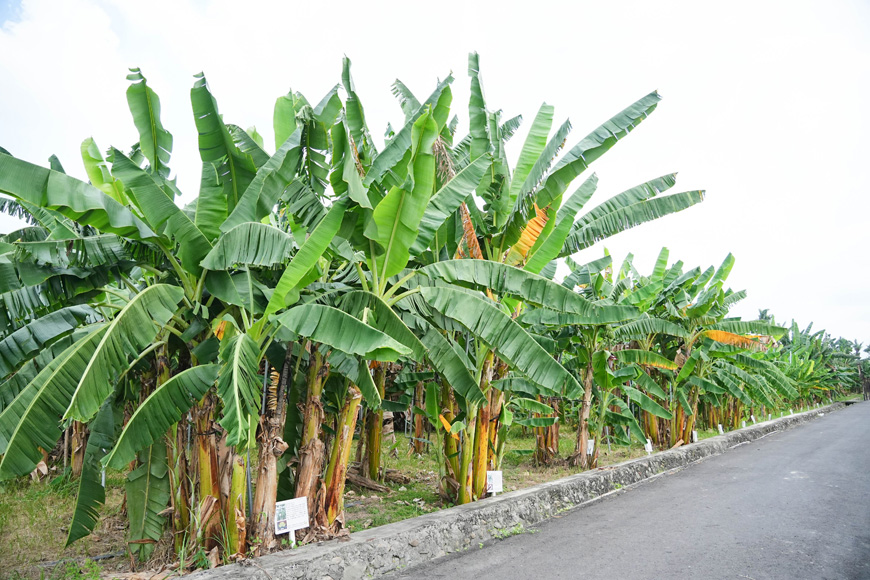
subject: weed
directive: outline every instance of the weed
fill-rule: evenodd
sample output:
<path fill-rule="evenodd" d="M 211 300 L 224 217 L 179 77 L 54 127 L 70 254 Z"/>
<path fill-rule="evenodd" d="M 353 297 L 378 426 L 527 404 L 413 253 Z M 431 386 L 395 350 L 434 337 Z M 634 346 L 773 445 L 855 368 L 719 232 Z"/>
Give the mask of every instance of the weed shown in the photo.
<path fill-rule="evenodd" d="M 491 530 L 491 534 L 496 538 L 501 539 L 505 539 L 509 537 L 524 533 L 525 530 L 523 524 L 519 523 L 514 526 L 510 528 L 498 528 Z"/>

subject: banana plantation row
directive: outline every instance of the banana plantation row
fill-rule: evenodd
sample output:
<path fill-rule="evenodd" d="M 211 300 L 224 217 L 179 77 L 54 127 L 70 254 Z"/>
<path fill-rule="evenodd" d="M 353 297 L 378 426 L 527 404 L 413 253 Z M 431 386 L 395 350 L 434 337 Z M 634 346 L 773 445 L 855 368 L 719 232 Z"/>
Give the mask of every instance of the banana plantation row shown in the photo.
<path fill-rule="evenodd" d="M 439 456 L 441 494 L 451 503 L 466 503 L 485 497 L 486 471 L 498 469 L 513 424 L 536 432 L 535 461 L 548 464 L 558 456 L 559 425 L 577 424 L 575 452 L 566 460 L 582 468 L 595 467 L 603 435 L 616 445 L 651 440 L 659 448 L 687 442 L 698 425 L 735 427 L 751 413 L 762 417 L 797 403 L 819 401 L 855 383 L 857 364 L 851 343 L 728 316 L 729 309 L 746 295 L 725 287 L 734 259 L 729 255 L 718 268 L 687 268 L 663 250 L 652 272 L 638 273 L 629 258 L 617 269 L 606 257 L 581 266 L 569 256 L 621 231 L 692 206 L 704 199 L 702 191 L 663 194 L 676 184 L 672 173 L 626 190 L 584 212 L 599 183 L 594 174 L 578 179 L 587 168 L 653 112 L 660 98 L 655 91 L 637 100 L 564 151 L 572 125 L 566 121 L 553 130 L 554 109 L 542 104 L 512 167 L 504 147 L 521 125 L 521 117 L 505 119 L 485 103 L 476 53 L 469 56 L 468 135 L 458 136 L 449 75 L 422 102 L 399 80 L 392 86 L 405 118 L 398 131 L 389 127 L 380 151 L 371 135 L 345 59 L 340 82 L 317 103 L 294 91 L 276 100 L 274 154 L 257 132 L 224 122 L 204 76 L 198 75 L 190 94 L 202 163 L 199 194 L 185 207 L 169 166 L 174 138 L 160 122 L 160 100 L 137 69 L 131 70 L 127 99 L 140 140 L 130 150 L 101 149 L 89 138 L 80 150 L 89 184 L 68 176 L 54 156 L 49 169 L 0 153 L 1 208 L 30 224 L 0 238 L 0 378 L 0 479 L 25 476 L 71 437 L 72 471 L 81 479 L 68 544 L 92 532 L 105 497 L 100 475 L 106 468 L 125 471 L 129 551 L 144 561 L 167 530 L 178 553 L 220 547 L 224 559 L 276 549 L 275 500 L 306 496 L 311 520 L 307 538 L 333 536 L 343 529 L 343 497 L 354 441 L 358 441 L 359 477 L 383 479 L 382 427 L 384 410 L 413 414 L 414 450 Z M 557 262 L 569 273 L 557 282 Z"/>

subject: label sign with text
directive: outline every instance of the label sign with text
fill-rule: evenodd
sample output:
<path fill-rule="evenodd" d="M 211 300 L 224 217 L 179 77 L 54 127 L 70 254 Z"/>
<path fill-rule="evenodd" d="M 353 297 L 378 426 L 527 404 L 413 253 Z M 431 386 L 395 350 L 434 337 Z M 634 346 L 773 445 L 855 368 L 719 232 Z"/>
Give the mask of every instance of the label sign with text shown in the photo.
<path fill-rule="evenodd" d="M 294 499 L 276 502 L 275 517 L 275 535 L 287 533 L 299 529 L 306 528 L 309 526 L 308 501 L 306 497 L 302 497 Z"/>
<path fill-rule="evenodd" d="M 503 482 L 502 471 L 487 471 L 487 478 L 486 491 L 489 493 L 498 493 L 503 491 Z"/>

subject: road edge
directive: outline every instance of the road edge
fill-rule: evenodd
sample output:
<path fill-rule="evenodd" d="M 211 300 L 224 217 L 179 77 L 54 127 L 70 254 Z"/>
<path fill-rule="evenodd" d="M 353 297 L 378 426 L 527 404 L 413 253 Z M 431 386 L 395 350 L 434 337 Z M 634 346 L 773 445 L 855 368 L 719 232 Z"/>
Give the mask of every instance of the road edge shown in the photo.
<path fill-rule="evenodd" d="M 677 448 L 571 476 L 464 505 L 449 508 L 391 524 L 353 533 L 345 541 L 335 540 L 318 543 L 196 573 L 189 576 L 192 580 L 219 580 L 233 578 L 267 578 L 271 580 L 353 580 L 376 577 L 398 570 L 425 563 L 443 556 L 477 547 L 492 539 L 512 535 L 554 516 L 599 500 L 666 473 L 681 469 L 703 459 L 724 453 L 734 447 L 805 423 L 821 415 L 844 408 L 846 404 L 839 402 L 824 407 L 764 422 Z"/>

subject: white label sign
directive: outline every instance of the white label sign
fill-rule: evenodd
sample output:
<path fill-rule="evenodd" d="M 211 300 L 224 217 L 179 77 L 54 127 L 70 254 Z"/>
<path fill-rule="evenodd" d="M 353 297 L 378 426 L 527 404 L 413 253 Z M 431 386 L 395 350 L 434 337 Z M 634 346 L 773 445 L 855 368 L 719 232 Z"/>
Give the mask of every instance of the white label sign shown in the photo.
<path fill-rule="evenodd" d="M 306 496 L 294 499 L 276 502 L 275 515 L 275 534 L 278 535 L 290 532 L 297 529 L 307 528 L 309 525 L 309 518 L 307 500 Z"/>
<path fill-rule="evenodd" d="M 590 438 L 588 441 L 587 451 L 587 455 L 593 455 L 594 451 L 595 440 Z"/>
<path fill-rule="evenodd" d="M 647 439 L 644 448 L 647 453 L 650 454 L 653 452 L 653 447 L 651 439 Z"/>
<path fill-rule="evenodd" d="M 792 415 L 794 414 L 792 409 L 790 409 L 790 414 Z"/>
<path fill-rule="evenodd" d="M 486 491 L 489 493 L 497 493 L 503 491 L 503 476 L 502 471 L 487 471 L 487 478 Z"/>
<path fill-rule="evenodd" d="M 769 413 L 768 418 L 768 420 L 771 420 L 772 419 L 772 415 L 773 414 Z"/>
<path fill-rule="evenodd" d="M 756 422 L 756 420 L 754 415 L 755 414 L 751 415 L 751 419 L 754 425 Z"/>
<path fill-rule="evenodd" d="M 718 424 L 718 430 L 720 435 L 723 434 L 724 434 L 724 432 L 723 428 L 721 424 Z"/>
<path fill-rule="evenodd" d="M 698 442 L 698 436 L 697 431 L 693 430 L 692 433 L 692 442 Z"/>
<path fill-rule="evenodd" d="M 746 421 L 744 421 L 746 420 L 742 421 L 742 428 L 745 428 L 746 426 Z"/>

